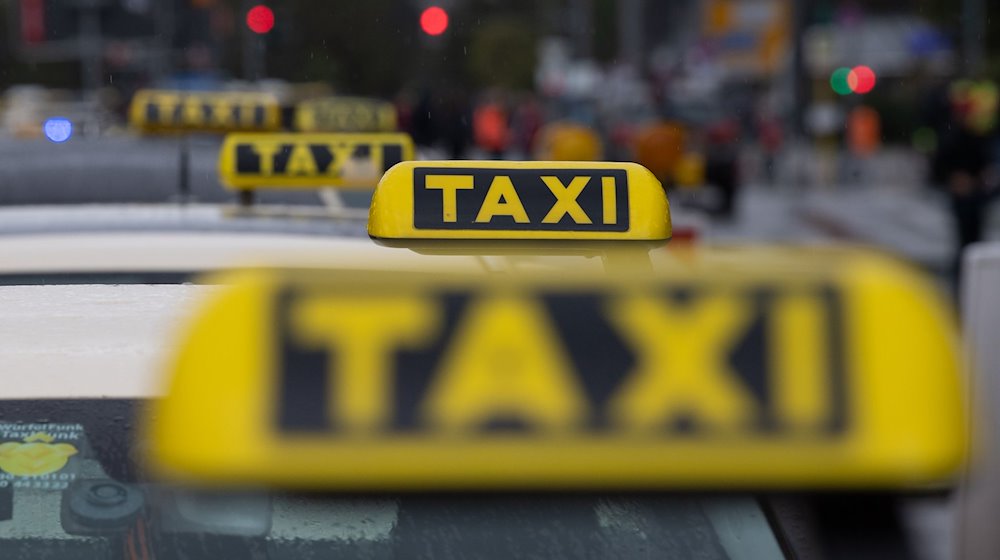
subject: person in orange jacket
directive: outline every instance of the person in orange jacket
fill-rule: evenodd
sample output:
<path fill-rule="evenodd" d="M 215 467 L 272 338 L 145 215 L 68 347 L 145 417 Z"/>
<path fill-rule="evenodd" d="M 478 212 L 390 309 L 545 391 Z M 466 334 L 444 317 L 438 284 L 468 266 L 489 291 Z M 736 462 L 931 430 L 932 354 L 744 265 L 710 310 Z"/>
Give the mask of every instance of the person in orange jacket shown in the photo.
<path fill-rule="evenodd" d="M 488 153 L 495 159 L 502 159 L 508 148 L 510 140 L 509 119 L 508 113 L 501 103 L 491 100 L 479 105 L 475 111 L 473 118 L 473 125 L 474 139 L 477 146 Z"/>

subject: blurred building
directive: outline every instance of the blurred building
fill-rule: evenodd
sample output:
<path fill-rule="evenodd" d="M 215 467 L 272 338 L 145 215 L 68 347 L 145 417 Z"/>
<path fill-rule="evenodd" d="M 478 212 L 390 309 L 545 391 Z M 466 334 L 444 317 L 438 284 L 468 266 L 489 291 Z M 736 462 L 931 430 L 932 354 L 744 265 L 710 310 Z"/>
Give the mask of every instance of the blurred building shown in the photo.
<path fill-rule="evenodd" d="M 233 16 L 227 3 L 216 0 L 18 0 L 7 3 L 6 18 L 10 29 L 8 50 L 17 62 L 32 65 L 79 64 L 79 85 L 88 92 L 110 84 L 120 89 L 160 80 L 179 70 L 210 70 L 218 67 L 222 42 L 232 35 L 232 22 L 221 16 Z"/>

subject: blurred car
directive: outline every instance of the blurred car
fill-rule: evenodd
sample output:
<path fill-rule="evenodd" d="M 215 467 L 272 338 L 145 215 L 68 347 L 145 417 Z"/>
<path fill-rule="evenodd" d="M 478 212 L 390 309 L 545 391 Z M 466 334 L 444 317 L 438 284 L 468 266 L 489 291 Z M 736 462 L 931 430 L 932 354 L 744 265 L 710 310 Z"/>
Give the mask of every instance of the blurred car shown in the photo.
<path fill-rule="evenodd" d="M 10 557 L 113 558 L 229 558 L 259 555 L 270 558 L 395 557 L 438 557 L 443 554 L 496 558 L 516 556 L 631 558 L 651 551 L 709 558 L 785 558 L 781 542 L 804 520 L 795 515 L 794 500 L 776 501 L 754 494 L 701 496 L 608 494 L 551 496 L 481 495 L 424 496 L 416 494 L 336 496 L 264 491 L 228 491 L 180 487 L 150 481 L 140 458 L 144 445 L 133 420 L 150 399 L 163 394 L 158 372 L 191 308 L 219 290 L 219 286 L 185 283 L 191 272 L 236 263 L 236 247 L 258 255 L 276 250 L 264 262 L 294 261 L 295 250 L 352 268 L 425 269 L 431 261 L 452 267 L 456 259 L 481 275 L 479 263 L 469 257 L 437 257 L 377 246 L 366 240 L 337 240 L 296 236 L 157 234 L 81 234 L 65 240 L 57 236 L 0 238 L 0 254 L 22 251 L 0 269 L 0 354 L 8 372 L 0 412 L 0 541 Z"/>
<path fill-rule="evenodd" d="M 192 275 L 233 266 L 284 266 L 304 274 L 316 267 L 365 272 L 388 269 L 391 275 L 439 270 L 499 281 L 516 269 L 544 270 L 555 280 L 581 266 L 592 279 L 596 269 L 623 267 L 600 242 L 591 247 L 570 237 L 562 253 L 530 239 L 518 249 L 469 244 L 471 233 L 460 229 L 444 241 L 414 227 L 413 164 L 403 164 L 382 185 L 396 190 L 376 204 L 375 218 L 390 222 L 365 230 L 382 244 L 362 238 L 357 226 L 324 220 L 220 215 L 217 210 L 195 207 L 114 209 L 110 215 L 66 209 L 32 209 L 7 222 L 1 238 L 0 276 L 0 355 L 10 367 L 0 417 L 0 542 L 14 557 L 200 558 L 457 557 L 633 558 L 650 554 L 722 559 L 906 557 L 919 546 L 921 502 L 896 494 L 776 492 L 733 486 L 707 493 L 603 491 L 581 492 L 415 492 L 317 493 L 250 485 L 239 489 L 178 485 L 150 475 L 147 433 L 138 431 L 135 418 L 172 387 L 155 375 L 178 342 L 198 339 L 178 332 L 178 321 L 193 325 L 189 307 L 210 304 L 215 294 L 227 289 L 225 277 L 210 275 L 200 283 Z M 605 222 L 618 220 L 610 209 L 631 203 L 634 229 L 607 234 L 640 242 L 631 256 L 684 278 L 706 265 L 735 279 L 748 270 L 809 280 L 809 264 L 831 256 L 815 251 L 746 253 L 736 249 L 701 255 L 656 251 L 646 259 L 651 244 L 669 237 L 664 191 L 632 166 L 621 171 L 612 164 L 591 164 L 585 172 L 614 179 L 594 182 L 609 194 L 622 173 L 633 189 L 619 202 L 590 209 Z M 253 359 L 236 337 L 241 322 L 231 329 L 219 325 L 201 330 L 228 342 L 200 344 L 219 360 L 217 375 L 232 374 L 225 360 Z M 504 163 L 422 163 L 451 178 L 466 173 L 502 174 Z M 213 432 L 235 420 L 221 412 L 180 437 Z M 205 402 L 239 404 L 240 383 L 237 379 Z M 510 172 L 520 187 L 525 176 L 553 173 L 546 163 Z M 553 202 L 522 190 L 519 202 L 534 211 Z M 223 431 L 216 449 L 237 452 L 236 433 Z M 457 205 L 471 223 L 484 209 Z M 43 227 L 55 213 L 61 215 L 59 233 Z M 513 212 L 496 201 L 492 212 Z M 575 323 L 579 334 L 598 332 Z M 250 347 L 267 347 L 263 336 Z M 282 291 L 264 286 L 270 296 Z"/>

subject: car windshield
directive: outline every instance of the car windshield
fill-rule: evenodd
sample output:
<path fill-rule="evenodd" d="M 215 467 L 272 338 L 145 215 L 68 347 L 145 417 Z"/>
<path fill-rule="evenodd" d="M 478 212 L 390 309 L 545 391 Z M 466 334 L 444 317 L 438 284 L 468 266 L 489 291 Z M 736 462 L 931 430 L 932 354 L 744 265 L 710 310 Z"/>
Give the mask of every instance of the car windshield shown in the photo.
<path fill-rule="evenodd" d="M 148 482 L 136 457 L 143 441 L 137 440 L 133 418 L 144 401 L 99 399 L 89 400 L 3 401 L 0 405 L 0 544 L 7 557 L 151 558 L 180 557 L 189 559 L 240 558 L 616 558 L 661 557 L 729 560 L 782 558 L 782 551 L 756 498 L 748 495 L 484 495 L 327 495 L 279 493 L 255 490 L 227 491 L 184 488 Z"/>

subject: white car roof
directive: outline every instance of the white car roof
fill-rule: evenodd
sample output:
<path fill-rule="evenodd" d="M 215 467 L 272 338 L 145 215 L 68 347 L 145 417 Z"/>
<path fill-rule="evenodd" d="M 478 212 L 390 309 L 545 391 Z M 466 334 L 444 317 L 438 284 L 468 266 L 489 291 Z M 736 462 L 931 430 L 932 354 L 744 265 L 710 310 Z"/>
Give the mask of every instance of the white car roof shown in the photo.
<path fill-rule="evenodd" d="M 160 232 L 89 233 L 0 236 L 0 275 L 79 273 L 162 272 L 196 273 L 213 271 L 225 268 L 258 264 L 307 264 L 311 263 L 369 269 L 409 269 L 438 265 L 477 266 L 472 257 L 419 255 L 407 249 L 383 247 L 366 238 L 350 238 L 260 233 Z"/>
<path fill-rule="evenodd" d="M 217 287 L 185 284 L 108 284 L 78 283 L 32 285 L 60 275 L 78 273 L 168 272 L 201 273 L 232 267 L 271 264 L 338 266 L 346 268 L 410 270 L 441 266 L 481 270 L 483 264 L 469 257 L 419 255 L 409 250 L 382 247 L 368 239 L 258 233 L 120 232 L 0 236 L 0 369 L 4 399 L 71 398 L 145 398 L 160 394 L 156 384 L 164 369 L 165 351 L 171 349 L 198 301 Z"/>
<path fill-rule="evenodd" d="M 44 285 L 40 286 L 0 286 L 0 369 L 4 399 L 70 398 L 125 398 L 146 397 L 159 394 L 156 385 L 165 364 L 165 351 L 172 347 L 183 323 L 196 303 L 218 287 L 198 285 Z"/>
<path fill-rule="evenodd" d="M 418 254 L 407 249 L 380 246 L 364 236 L 311 235 L 269 231 L 216 231 L 160 230 L 71 231 L 40 233 L 0 234 L 0 367 L 5 399 L 72 398 L 140 398 L 160 395 L 158 384 L 166 365 L 167 352 L 174 347 L 198 301 L 217 287 L 206 285 L 172 284 L 102 284 L 102 275 L 138 272 L 195 274 L 242 266 L 268 265 L 313 266 L 374 270 L 396 270 L 459 269 L 482 273 L 486 269 L 539 266 L 540 259 Z M 600 259 L 572 259 L 576 266 L 601 267 Z M 85 280 L 62 282 L 56 276 L 82 274 Z"/>
<path fill-rule="evenodd" d="M 233 205 L 196 203 L 149 203 L 139 204 L 25 205 L 0 207 L 0 236 L 25 234 L 103 232 L 154 232 L 158 231 L 203 232 L 279 233 L 366 238 L 367 208 L 347 208 L 333 209 L 315 206 L 258 205 L 248 208 Z"/>

